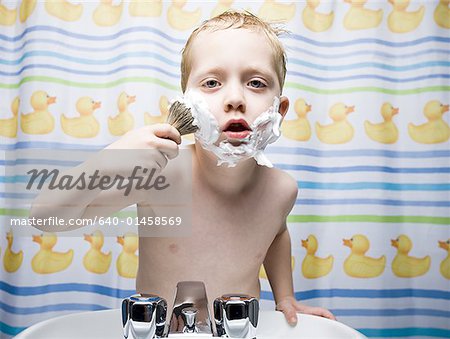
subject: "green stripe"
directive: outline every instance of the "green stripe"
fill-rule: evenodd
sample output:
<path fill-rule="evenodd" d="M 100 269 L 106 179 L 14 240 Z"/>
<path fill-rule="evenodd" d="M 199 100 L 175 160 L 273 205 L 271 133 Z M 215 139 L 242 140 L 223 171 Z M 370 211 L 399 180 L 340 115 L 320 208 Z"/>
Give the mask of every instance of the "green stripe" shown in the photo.
<path fill-rule="evenodd" d="M 331 216 L 309 215 L 290 215 L 287 220 L 287 221 L 291 223 L 302 222 L 362 222 L 385 223 L 419 223 L 443 225 L 450 225 L 450 218 L 448 217 L 415 216 L 389 216 L 367 215 L 339 215 Z"/>
<path fill-rule="evenodd" d="M 403 90 L 382 88 L 378 87 L 369 86 L 363 87 L 355 87 L 335 89 L 323 89 L 307 86 L 297 83 L 289 82 L 285 82 L 285 88 L 290 88 L 297 89 L 318 94 L 339 94 L 359 92 L 370 92 L 387 94 L 394 95 L 407 95 L 430 92 L 445 92 L 450 91 L 450 86 L 433 86 Z"/>
<path fill-rule="evenodd" d="M 8 84 L 0 83 L 0 88 L 9 89 L 15 89 L 19 88 L 22 84 L 35 81 L 42 82 L 54 83 L 74 87 L 97 89 L 109 88 L 117 86 L 121 84 L 132 82 L 137 83 L 144 83 L 155 84 L 168 89 L 175 90 L 179 90 L 179 86 L 174 85 L 160 80 L 156 78 L 148 77 L 130 77 L 118 79 L 114 81 L 103 83 L 99 83 L 77 82 L 58 78 L 43 76 L 29 76 L 21 79 L 19 83 L 13 84 Z"/>

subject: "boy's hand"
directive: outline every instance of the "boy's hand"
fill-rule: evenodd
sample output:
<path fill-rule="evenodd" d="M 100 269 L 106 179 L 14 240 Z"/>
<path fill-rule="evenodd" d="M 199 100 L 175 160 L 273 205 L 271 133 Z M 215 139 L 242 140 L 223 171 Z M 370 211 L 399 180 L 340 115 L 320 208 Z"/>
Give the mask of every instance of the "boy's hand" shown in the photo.
<path fill-rule="evenodd" d="M 305 305 L 296 300 L 295 298 L 290 296 L 285 298 L 278 302 L 276 306 L 276 310 L 281 311 L 284 315 L 286 319 L 291 326 L 295 326 L 297 323 L 297 312 L 300 313 L 315 315 L 319 316 L 333 320 L 336 320 L 335 316 L 331 312 L 324 308 L 318 307 L 313 307 Z"/>

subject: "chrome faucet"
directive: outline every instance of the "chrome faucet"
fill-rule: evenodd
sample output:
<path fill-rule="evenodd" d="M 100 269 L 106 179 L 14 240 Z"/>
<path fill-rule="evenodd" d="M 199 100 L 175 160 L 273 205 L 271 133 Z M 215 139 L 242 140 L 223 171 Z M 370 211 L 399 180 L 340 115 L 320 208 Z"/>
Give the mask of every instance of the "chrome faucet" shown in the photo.
<path fill-rule="evenodd" d="M 234 294 L 228 294 L 216 299 L 213 304 L 214 316 L 214 322 L 210 316 L 205 286 L 202 282 L 194 281 L 184 281 L 177 284 L 175 299 L 171 315 L 166 325 L 167 305 L 165 300 L 157 296 L 136 294 L 123 300 L 122 305 L 122 319 L 124 339 L 148 339 L 168 337 L 183 337 L 187 336 L 212 337 L 245 338 L 250 339 L 255 338 L 259 312 L 259 304 L 257 299 L 246 295 Z"/>

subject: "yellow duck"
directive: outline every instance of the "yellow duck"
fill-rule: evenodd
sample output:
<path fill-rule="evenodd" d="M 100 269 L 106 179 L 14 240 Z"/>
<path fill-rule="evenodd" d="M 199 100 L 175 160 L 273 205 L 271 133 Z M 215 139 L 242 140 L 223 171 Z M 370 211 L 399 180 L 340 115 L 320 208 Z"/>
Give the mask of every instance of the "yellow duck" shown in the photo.
<path fill-rule="evenodd" d="M 39 90 L 34 92 L 31 97 L 30 102 L 34 110 L 33 112 L 26 114 L 21 114 L 20 124 L 23 132 L 29 134 L 45 134 L 49 133 L 54 130 L 55 123 L 55 119 L 48 110 L 48 106 L 56 102 L 56 97 L 51 97 L 44 91 Z"/>
<path fill-rule="evenodd" d="M 16 21 L 17 15 L 17 9 L 9 9 L 5 6 L 1 4 L 0 5 L 0 25 L 9 26 L 14 25 Z"/>
<path fill-rule="evenodd" d="M 413 244 L 409 237 L 405 235 L 401 235 L 396 239 L 391 241 L 391 245 L 397 249 L 397 254 L 392 262 L 392 270 L 395 275 L 399 277 L 403 277 L 408 278 L 420 276 L 425 274 L 429 270 L 431 262 L 430 256 L 426 256 L 423 258 L 419 258 L 408 256 Z"/>
<path fill-rule="evenodd" d="M 354 106 L 347 106 L 342 103 L 335 103 L 331 108 L 329 113 L 329 117 L 333 120 L 333 123 L 326 125 L 322 125 L 316 121 L 316 132 L 318 137 L 323 143 L 332 144 L 340 144 L 345 143 L 349 141 L 353 138 L 354 132 L 353 126 L 347 121 L 347 115 L 352 112 L 354 112 Z"/>
<path fill-rule="evenodd" d="M 156 17 L 160 16 L 162 12 L 163 4 L 162 0 L 135 0 L 130 3 L 129 8 L 129 13 L 131 16 L 144 17 Z"/>
<path fill-rule="evenodd" d="M 264 279 L 268 279 L 267 274 L 265 270 L 264 265 L 261 265 L 259 273 L 259 278 Z M 291 267 L 292 271 L 294 271 L 295 263 L 295 257 L 293 256 L 291 256 Z"/>
<path fill-rule="evenodd" d="M 268 21 L 273 22 L 286 22 L 291 20 L 295 16 L 296 8 L 295 3 L 286 4 L 284 3 L 278 3 L 274 0 L 265 0 L 260 9 L 258 16 Z"/>
<path fill-rule="evenodd" d="M 120 136 L 124 134 L 130 130 L 134 128 L 134 119 L 132 114 L 128 110 L 128 105 L 135 102 L 136 98 L 135 96 L 128 96 L 124 91 L 119 95 L 117 103 L 119 112 L 116 116 L 112 117 L 108 117 L 108 127 L 111 134 L 115 136 Z"/>
<path fill-rule="evenodd" d="M 235 0 L 218 0 L 216 5 L 211 14 L 211 17 L 214 17 L 230 9 L 234 1 Z"/>
<path fill-rule="evenodd" d="M 418 143 L 428 144 L 432 144 L 446 142 L 450 136 L 450 126 L 444 121 L 442 117 L 445 112 L 449 111 L 449 105 L 444 105 L 435 99 L 427 103 L 424 108 L 424 115 L 429 121 L 420 125 L 408 124 L 408 131 L 411 138 Z"/>
<path fill-rule="evenodd" d="M 75 21 L 81 18 L 83 11 L 83 4 L 73 4 L 65 0 L 57 0 L 59 1 L 51 0 L 47 0 L 45 3 L 45 8 L 49 14 L 58 18 L 65 21 Z"/>
<path fill-rule="evenodd" d="M 424 16 L 425 11 L 425 7 L 423 5 L 417 10 L 413 12 L 407 12 L 406 10 L 409 5 L 410 0 L 388 0 L 394 7 L 392 11 L 388 17 L 388 26 L 391 31 L 397 33 L 404 33 L 409 32 L 417 28 L 420 24 Z"/>
<path fill-rule="evenodd" d="M 385 268 L 386 258 L 384 255 L 377 259 L 366 256 L 365 254 L 368 250 L 370 246 L 370 242 L 366 236 L 358 234 L 349 239 L 343 239 L 343 244 L 351 249 L 351 253 L 344 262 L 344 270 L 347 275 L 358 278 L 371 278 L 376 277 L 382 274 Z"/>
<path fill-rule="evenodd" d="M 98 6 L 93 13 L 93 20 L 97 26 L 112 26 L 118 23 L 121 17 L 123 10 L 123 0 L 117 5 L 113 5 L 113 0 L 102 0 Z"/>
<path fill-rule="evenodd" d="M 445 279 L 450 279 L 450 240 L 449 238 L 446 242 L 444 241 L 438 241 L 439 245 L 439 247 L 447 251 L 447 257 L 441 262 L 440 267 L 440 272 Z"/>
<path fill-rule="evenodd" d="M 434 19 L 438 26 L 442 27 L 443 28 L 450 29 L 450 7 L 449 9 L 450 0 L 440 0 L 434 12 Z"/>
<path fill-rule="evenodd" d="M 186 0 L 173 0 L 171 4 L 168 9 L 167 16 L 170 26 L 178 30 L 187 30 L 191 28 L 196 25 L 199 21 L 201 17 L 201 10 L 202 9 L 198 8 L 194 11 L 189 12 L 183 9 L 187 2 Z"/>
<path fill-rule="evenodd" d="M 309 122 L 306 116 L 311 110 L 311 105 L 307 104 L 304 99 L 297 99 L 294 105 L 294 109 L 296 113 L 298 118 L 294 120 L 285 120 L 283 121 L 281 130 L 284 137 L 294 140 L 301 141 L 306 141 L 310 139 L 311 135 L 311 127 Z"/>
<path fill-rule="evenodd" d="M 111 263 L 112 257 L 111 250 L 107 253 L 102 253 L 101 250 L 104 243 L 104 238 L 103 234 L 100 230 L 96 230 L 91 234 L 84 234 L 84 240 L 88 241 L 91 245 L 91 247 L 85 255 L 83 259 L 83 264 L 86 269 L 87 270 L 93 273 L 100 274 L 106 273 L 109 269 Z"/>
<path fill-rule="evenodd" d="M 19 11 L 19 18 L 21 23 L 24 23 L 33 12 L 36 6 L 37 0 L 23 0 L 21 3 Z"/>
<path fill-rule="evenodd" d="M 344 27 L 349 30 L 354 30 L 367 29 L 374 28 L 380 25 L 383 17 L 383 9 L 373 10 L 364 8 L 364 6 L 367 2 L 367 0 L 343 0 L 351 5 L 351 7 L 344 17 Z"/>
<path fill-rule="evenodd" d="M 48 274 L 57 272 L 61 271 L 65 269 L 71 264 L 73 257 L 73 250 L 71 249 L 64 253 L 51 251 L 55 245 L 57 241 L 57 236 L 53 233 L 45 233 L 40 236 L 33 236 L 32 238 L 34 242 L 40 244 L 40 249 L 36 255 L 33 258 L 31 263 L 33 271 L 40 274 Z"/>
<path fill-rule="evenodd" d="M 64 132 L 68 135 L 79 138 L 89 138 L 94 137 L 98 134 L 100 127 L 99 123 L 93 114 L 95 110 L 101 107 L 101 102 L 97 102 L 93 101 L 90 97 L 82 97 L 77 101 L 76 108 L 80 115 L 80 117 L 71 118 L 67 118 L 64 114 L 61 117 L 61 125 Z"/>
<path fill-rule="evenodd" d="M 117 242 L 123 246 L 123 249 L 118 258 L 116 263 L 118 274 L 123 277 L 128 278 L 136 278 L 138 267 L 138 257 L 135 253 L 138 248 L 138 244 L 139 240 L 137 235 L 133 233 L 127 233 L 121 237 L 117 237 Z"/>
<path fill-rule="evenodd" d="M 397 142 L 398 138 L 398 130 L 395 124 L 392 120 L 394 115 L 398 114 L 399 110 L 398 108 L 394 108 L 390 103 L 384 103 L 381 108 L 381 114 L 384 120 L 382 123 L 374 124 L 366 120 L 364 123 L 366 133 L 371 139 L 380 143 L 387 144 L 391 144 Z"/>
<path fill-rule="evenodd" d="M 169 102 L 166 96 L 161 96 L 159 102 L 159 109 L 161 113 L 161 115 L 155 116 L 149 114 L 149 113 L 145 112 L 144 115 L 144 121 L 145 125 L 148 125 L 160 123 L 166 123 L 169 112 Z"/>
<path fill-rule="evenodd" d="M 331 271 L 333 267 L 334 259 L 332 254 L 325 258 L 316 257 L 315 254 L 318 248 L 318 241 L 314 235 L 309 235 L 306 240 L 301 240 L 302 246 L 306 249 L 307 253 L 302 263 L 302 273 L 304 277 L 309 279 L 313 279 L 325 276 Z"/>
<path fill-rule="evenodd" d="M 322 32 L 328 30 L 331 26 L 334 20 L 334 12 L 332 11 L 328 14 L 319 13 L 314 10 L 320 5 L 320 0 L 306 0 L 307 3 L 303 11 L 302 16 L 303 22 L 306 27 L 310 30 L 314 32 Z"/>
<path fill-rule="evenodd" d="M 16 253 L 12 251 L 13 237 L 12 231 L 8 231 L 6 237 L 8 243 L 7 248 L 4 255 L 3 262 L 5 271 L 12 273 L 18 270 L 21 265 L 23 261 L 23 252 L 21 249 L 20 251 Z"/>
<path fill-rule="evenodd" d="M 20 102 L 18 95 L 12 102 L 11 106 L 11 110 L 13 114 L 14 115 L 10 118 L 0 119 L 0 136 L 8 137 L 10 138 L 14 138 L 17 136 L 18 122 L 18 114 Z"/>

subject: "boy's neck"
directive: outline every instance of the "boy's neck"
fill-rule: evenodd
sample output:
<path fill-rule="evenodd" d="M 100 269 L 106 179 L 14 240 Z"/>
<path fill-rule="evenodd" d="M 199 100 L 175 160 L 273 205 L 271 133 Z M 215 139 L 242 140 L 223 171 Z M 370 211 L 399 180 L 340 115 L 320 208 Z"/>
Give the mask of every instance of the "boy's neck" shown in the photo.
<path fill-rule="evenodd" d="M 249 189 L 256 180 L 259 172 L 259 167 L 253 158 L 240 161 L 235 167 L 228 167 L 224 165 L 217 166 L 217 157 L 209 151 L 203 149 L 197 142 L 194 146 L 196 172 L 197 172 L 199 179 L 211 189 L 224 195 L 234 195 L 239 194 Z"/>

